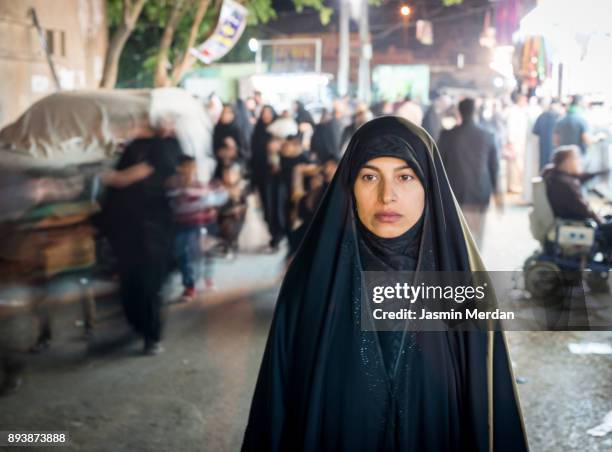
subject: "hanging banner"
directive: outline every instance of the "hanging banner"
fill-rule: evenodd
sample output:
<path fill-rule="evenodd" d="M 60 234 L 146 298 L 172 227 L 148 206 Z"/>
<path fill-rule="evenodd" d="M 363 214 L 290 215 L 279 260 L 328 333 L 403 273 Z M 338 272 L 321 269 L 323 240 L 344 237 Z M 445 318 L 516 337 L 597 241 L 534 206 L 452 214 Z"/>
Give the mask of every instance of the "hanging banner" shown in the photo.
<path fill-rule="evenodd" d="M 433 45 L 433 27 L 432 22 L 425 20 L 418 20 L 416 23 L 416 38 L 421 44 L 426 45 Z"/>
<path fill-rule="evenodd" d="M 218 22 L 214 32 L 206 41 L 196 48 L 190 49 L 190 53 L 204 63 L 208 64 L 221 58 L 227 54 L 234 46 L 241 36 L 246 26 L 248 13 L 247 9 L 238 3 L 232 0 L 224 0 L 221 9 Z"/>

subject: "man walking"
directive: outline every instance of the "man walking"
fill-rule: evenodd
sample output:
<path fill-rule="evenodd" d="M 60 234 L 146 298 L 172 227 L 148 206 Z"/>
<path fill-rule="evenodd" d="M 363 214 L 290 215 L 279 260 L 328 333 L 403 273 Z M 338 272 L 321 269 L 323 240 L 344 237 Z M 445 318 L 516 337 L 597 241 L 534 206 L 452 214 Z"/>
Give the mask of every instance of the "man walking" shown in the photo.
<path fill-rule="evenodd" d="M 462 120 L 461 124 L 441 133 L 439 144 L 440 151 L 450 184 L 466 218 L 471 231 L 480 247 L 484 233 L 485 215 L 489 205 L 491 194 L 495 195 L 496 204 L 501 207 L 501 199 L 498 193 L 499 156 L 494 135 L 475 122 L 475 101 L 469 97 L 459 103 L 459 110 Z"/>

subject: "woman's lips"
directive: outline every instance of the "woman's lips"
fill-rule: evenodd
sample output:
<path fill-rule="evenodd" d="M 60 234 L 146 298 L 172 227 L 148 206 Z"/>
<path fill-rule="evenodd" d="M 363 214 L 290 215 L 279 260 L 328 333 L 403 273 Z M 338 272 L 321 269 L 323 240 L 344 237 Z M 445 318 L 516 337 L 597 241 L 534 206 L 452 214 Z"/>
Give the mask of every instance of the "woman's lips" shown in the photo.
<path fill-rule="evenodd" d="M 385 223 L 393 223 L 397 221 L 403 216 L 396 212 L 382 212 L 380 213 L 375 214 L 375 218 L 380 222 Z"/>

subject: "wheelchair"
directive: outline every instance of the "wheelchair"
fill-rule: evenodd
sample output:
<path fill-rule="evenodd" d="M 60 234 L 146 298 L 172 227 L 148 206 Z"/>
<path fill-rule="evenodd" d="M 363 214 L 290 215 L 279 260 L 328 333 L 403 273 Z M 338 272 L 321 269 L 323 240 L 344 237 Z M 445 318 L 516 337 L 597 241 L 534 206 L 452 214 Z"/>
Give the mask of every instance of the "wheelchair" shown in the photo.
<path fill-rule="evenodd" d="M 541 177 L 535 177 L 533 181 L 533 207 L 529 215 L 531 233 L 540 243 L 541 247 L 525 260 L 523 265 L 525 288 L 530 295 L 537 299 L 548 298 L 555 295 L 555 291 L 572 284 L 585 282 L 592 293 L 609 293 L 608 278 L 612 265 L 612 256 L 604 247 L 604 239 L 594 220 L 579 221 L 556 218 L 548 201 L 545 183 Z"/>

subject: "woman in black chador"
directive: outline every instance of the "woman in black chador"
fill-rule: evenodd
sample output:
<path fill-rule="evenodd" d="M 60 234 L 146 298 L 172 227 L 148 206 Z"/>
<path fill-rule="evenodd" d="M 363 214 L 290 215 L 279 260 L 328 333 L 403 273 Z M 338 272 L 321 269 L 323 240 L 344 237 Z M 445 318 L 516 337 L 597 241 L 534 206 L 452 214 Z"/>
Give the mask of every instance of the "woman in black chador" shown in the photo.
<path fill-rule="evenodd" d="M 395 117 L 381 117 L 363 125 L 352 138 L 346 152 L 282 284 L 254 396 L 242 451 L 383 451 L 442 452 L 527 451 L 527 442 L 503 333 L 471 332 L 369 332 L 360 330 L 361 270 L 448 271 L 485 270 L 450 188 L 435 143 L 423 129 Z"/>

